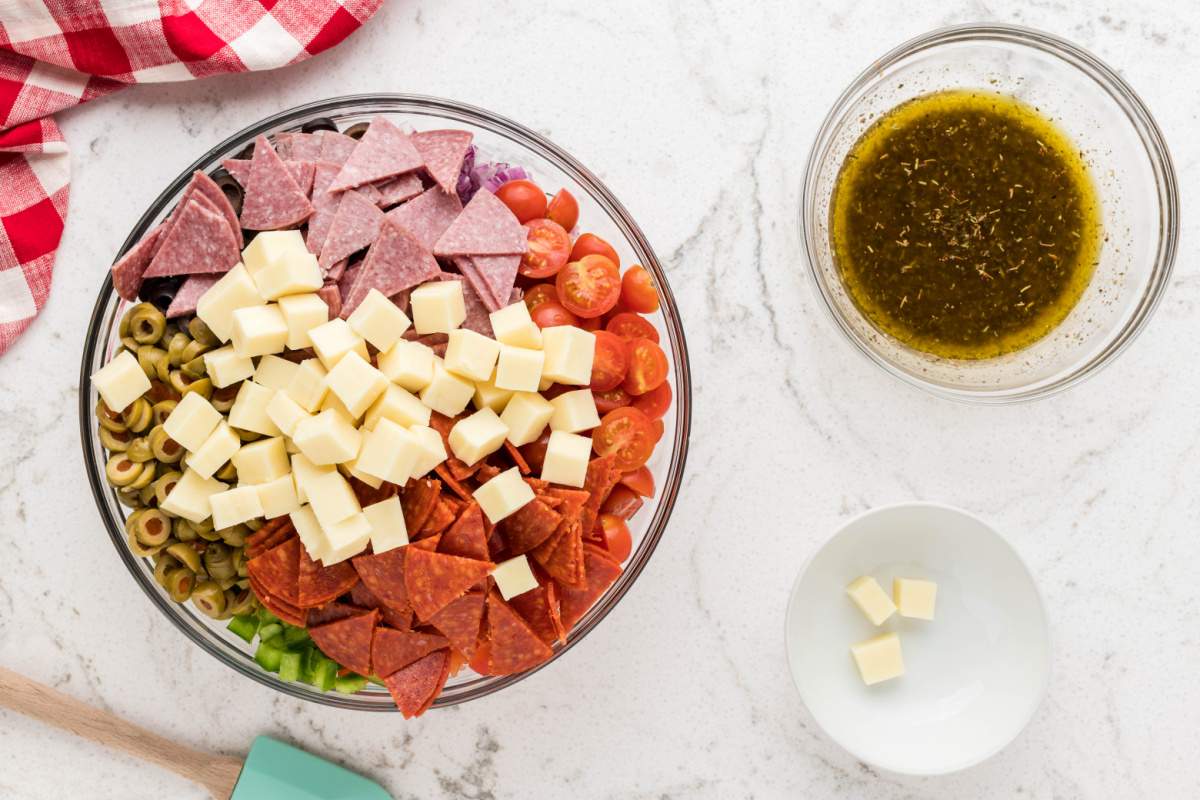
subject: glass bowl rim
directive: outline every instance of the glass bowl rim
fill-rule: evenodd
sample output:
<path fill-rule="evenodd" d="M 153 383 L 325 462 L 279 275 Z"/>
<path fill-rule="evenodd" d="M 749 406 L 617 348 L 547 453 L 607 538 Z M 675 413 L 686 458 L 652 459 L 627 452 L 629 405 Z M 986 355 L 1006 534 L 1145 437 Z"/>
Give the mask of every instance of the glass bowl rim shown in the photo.
<path fill-rule="evenodd" d="M 968 23 L 938 28 L 905 41 L 871 62 L 840 94 L 823 121 L 813 141 L 802 178 L 798 229 L 812 287 L 829 319 L 855 349 L 883 371 L 909 385 L 939 397 L 968 404 L 995 405 L 1026 402 L 1058 394 L 1099 372 L 1125 350 L 1145 328 L 1170 284 L 1178 249 L 1179 231 L 1179 195 L 1175 168 L 1163 133 L 1139 95 L 1119 74 L 1096 56 L 1065 39 L 1040 30 L 1018 25 Z M 1158 244 L 1149 280 L 1129 318 L 1104 348 L 1049 379 L 1003 389 L 962 389 L 930 381 L 899 367 L 869 346 L 859 334 L 854 331 L 835 304 L 818 267 L 820 253 L 809 222 L 815 211 L 818 173 L 833 135 L 847 114 L 851 102 L 885 70 L 910 56 L 951 43 L 989 41 L 1035 48 L 1094 80 L 1117 104 L 1138 135 L 1150 163 L 1159 200 Z"/>

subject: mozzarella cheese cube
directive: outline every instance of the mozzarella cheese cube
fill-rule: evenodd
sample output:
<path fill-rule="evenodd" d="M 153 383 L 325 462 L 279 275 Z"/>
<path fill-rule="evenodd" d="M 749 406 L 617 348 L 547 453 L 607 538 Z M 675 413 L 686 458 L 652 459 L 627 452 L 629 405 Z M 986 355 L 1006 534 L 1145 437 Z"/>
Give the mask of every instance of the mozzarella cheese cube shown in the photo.
<path fill-rule="evenodd" d="M 128 351 L 123 351 L 90 377 L 92 382 L 108 408 L 119 414 L 151 388 L 150 380 L 142 369 L 137 359 Z"/>
<path fill-rule="evenodd" d="M 299 509 L 288 514 L 304 547 L 311 559 L 318 561 L 322 559 L 328 551 L 329 545 L 324 533 L 311 507 L 307 505 L 301 505 Z"/>
<path fill-rule="evenodd" d="M 317 295 L 312 293 L 292 295 L 279 298 L 278 305 L 288 327 L 286 347 L 294 350 L 305 349 L 312 345 L 310 331 L 328 322 L 329 306 Z"/>
<path fill-rule="evenodd" d="M 538 587 L 538 582 L 531 569 L 525 555 L 520 555 L 495 565 L 492 575 L 502 596 L 506 601 Z"/>
<path fill-rule="evenodd" d="M 275 300 L 287 295 L 294 295 L 304 293 L 312 293 L 321 288 L 323 284 L 323 277 L 316 258 L 313 254 L 306 252 L 302 254 L 294 254 L 277 259 L 261 270 L 251 274 L 260 294 L 266 301 Z"/>
<path fill-rule="evenodd" d="M 215 388 L 225 388 L 237 382 L 251 377 L 255 371 L 255 366 L 251 358 L 239 355 L 232 346 L 226 346 L 204 353 L 203 358 L 207 374 Z"/>
<path fill-rule="evenodd" d="M 276 391 L 267 405 L 265 410 L 268 417 L 275 426 L 287 437 L 293 437 L 296 425 L 302 420 L 310 416 L 305 410 L 296 403 L 286 391 Z"/>
<path fill-rule="evenodd" d="M 302 420 L 296 425 L 293 440 L 303 455 L 316 465 L 334 465 L 347 462 L 357 458 L 363 437 L 347 417 L 335 410 L 329 409 L 314 416 Z"/>
<path fill-rule="evenodd" d="M 469 465 L 476 463 L 502 446 L 508 433 L 508 428 L 491 408 L 484 408 L 457 422 L 452 428 L 448 437 L 449 445 L 455 456 Z"/>
<path fill-rule="evenodd" d="M 309 331 L 312 346 L 326 369 L 331 370 L 348 353 L 355 352 L 368 362 L 370 357 L 364 340 L 350 328 L 345 320 L 337 317 Z"/>
<path fill-rule="evenodd" d="M 419 396 L 421 401 L 433 410 L 446 416 L 454 417 L 463 411 L 474 395 L 475 385 L 470 381 L 453 374 L 447 370 L 440 359 L 434 361 L 434 372 L 430 384 L 421 391 Z"/>
<path fill-rule="evenodd" d="M 598 426 L 600 421 L 591 389 L 581 389 L 563 393 L 550 401 L 554 409 L 554 413 L 549 422 L 552 430 L 573 433 L 592 429 Z"/>
<path fill-rule="evenodd" d="M 308 501 L 323 529 L 328 533 L 333 526 L 360 512 L 361 508 L 351 486 L 339 472 L 334 470 L 312 478 L 307 483 Z"/>
<path fill-rule="evenodd" d="M 368 410 L 364 418 L 363 427 L 370 429 L 375 428 L 381 419 L 389 419 L 404 427 L 415 425 L 428 425 L 432 411 L 414 395 L 397 385 L 389 384 L 382 394 Z"/>
<path fill-rule="evenodd" d="M 179 402 L 164 423 L 164 430 L 169 437 L 189 451 L 193 452 L 199 448 L 223 419 L 223 415 L 213 407 L 207 399 L 195 392 L 188 392 Z"/>
<path fill-rule="evenodd" d="M 365 507 L 362 511 L 371 527 L 370 537 L 374 554 L 379 554 L 398 547 L 407 545 L 409 541 L 401 504 L 397 496 L 393 496 L 385 500 Z"/>
<path fill-rule="evenodd" d="M 276 391 L 285 390 L 298 369 L 298 364 L 275 355 L 266 355 L 261 358 L 254 372 L 252 379 L 260 385 Z"/>
<path fill-rule="evenodd" d="M 514 467 L 499 474 L 479 487 L 472 496 L 479 504 L 484 513 L 492 523 L 497 523 L 506 518 L 534 499 L 533 490 L 523 479 L 518 468 Z"/>
<path fill-rule="evenodd" d="M 244 486 L 213 494 L 210 498 L 214 529 L 221 530 L 263 515 L 263 510 L 256 486 Z"/>
<path fill-rule="evenodd" d="M 851 652 L 864 683 L 869 686 L 904 675 L 905 671 L 899 637 L 895 632 L 889 632 L 851 646 Z"/>
<path fill-rule="evenodd" d="M 541 330 L 532 320 L 527 306 L 522 300 L 490 313 L 490 321 L 497 341 L 510 346 L 540 350 L 543 345 Z"/>
<path fill-rule="evenodd" d="M 355 332 L 378 350 L 383 351 L 387 350 L 400 339 L 401 335 L 411 326 L 411 322 L 405 313 L 392 301 L 376 289 L 372 288 L 364 299 L 346 321 Z"/>
<path fill-rule="evenodd" d="M 544 392 L 548 391 L 555 383 L 553 379 L 545 377 L 543 369 L 543 376 L 539 384 L 539 391 Z"/>
<path fill-rule="evenodd" d="M 461 283 L 457 280 L 448 280 L 427 283 L 416 288 L 410 293 L 410 308 L 415 329 L 418 334 L 423 335 L 431 333 L 449 333 L 459 327 L 466 318 L 465 304 Z"/>
<path fill-rule="evenodd" d="M 338 465 L 337 469 L 347 478 L 353 477 L 372 488 L 377 489 L 381 487 L 383 482 L 382 480 L 362 472 L 357 469 L 357 459 Z"/>
<path fill-rule="evenodd" d="M 552 403 L 539 394 L 530 392 L 518 392 L 513 395 L 500 416 L 501 420 L 509 430 L 508 439 L 512 444 L 518 447 L 536 440 L 542 433 L 552 417 L 554 410 Z"/>
<path fill-rule="evenodd" d="M 428 386 L 432 379 L 434 363 L 436 356 L 431 348 L 421 343 L 399 339 L 389 349 L 378 356 L 378 368 L 390 381 L 411 392 L 417 392 Z"/>
<path fill-rule="evenodd" d="M 273 396 L 273 391 L 250 380 L 245 380 L 241 385 L 233 405 L 229 411 L 228 422 L 233 427 L 267 436 L 278 436 L 281 432 L 268 415 L 266 409 Z"/>
<path fill-rule="evenodd" d="M 361 417 L 389 385 L 388 379 L 378 370 L 356 352 L 350 351 L 326 375 L 326 383 L 331 393 L 343 403 L 351 415 L 356 418 Z"/>
<path fill-rule="evenodd" d="M 228 487 L 225 483 L 199 474 L 191 468 L 186 468 L 182 476 L 167 495 L 161 506 L 162 510 L 195 523 L 201 523 L 211 515 L 210 498 L 217 493 L 225 491 Z"/>
<path fill-rule="evenodd" d="M 290 463 L 282 437 L 276 436 L 243 445 L 231 460 L 237 470 L 239 485 L 254 485 L 268 483 L 288 474 L 290 470 Z"/>
<path fill-rule="evenodd" d="M 595 334 L 573 326 L 555 326 L 543 329 L 543 347 L 545 354 L 545 360 L 542 372 L 543 378 L 547 378 L 561 384 L 586 386 L 590 384 L 595 344 Z"/>
<path fill-rule="evenodd" d="M 323 566 L 331 566 L 346 560 L 364 551 L 370 542 L 371 526 L 366 516 L 360 511 L 343 521 L 332 526 L 322 526 L 329 546 L 322 560 Z"/>
<path fill-rule="evenodd" d="M 241 440 L 226 422 L 222 421 L 199 448 L 187 457 L 187 467 L 203 478 L 209 478 L 241 448 Z"/>
<path fill-rule="evenodd" d="M 333 410 L 337 412 L 352 423 L 357 428 L 362 418 L 353 414 L 350 410 L 341 400 L 337 395 L 332 392 L 328 392 L 322 402 L 320 411 Z"/>
<path fill-rule="evenodd" d="M 893 583 L 893 600 L 899 613 L 903 617 L 933 621 L 935 612 L 937 585 L 934 581 L 906 578 L 894 578 Z"/>
<path fill-rule="evenodd" d="M 255 284 L 246 267 L 239 263 L 232 268 L 202 295 L 197 302 L 196 314 L 222 342 L 228 342 L 232 336 L 233 326 L 233 315 L 236 310 L 264 304 Z"/>
<path fill-rule="evenodd" d="M 426 425 L 414 425 L 409 428 L 409 432 L 413 439 L 419 453 L 410 478 L 420 478 L 431 472 L 448 457 L 443 438 L 437 431 Z"/>
<path fill-rule="evenodd" d="M 592 449 L 592 442 L 590 438 L 562 431 L 553 431 L 549 438 L 541 474 L 541 480 L 577 488 L 584 486 L 588 464 Z"/>
<path fill-rule="evenodd" d="M 336 471 L 336 467 L 329 465 L 315 465 L 302 453 L 294 453 L 291 457 L 292 474 L 296 489 L 298 500 L 303 504 L 308 502 L 307 488 L 314 479 L 330 472 Z"/>
<path fill-rule="evenodd" d="M 489 408 L 498 414 L 502 412 L 514 393 L 512 390 L 497 388 L 493 382 L 487 381 L 476 382 L 475 391 L 473 398 L 473 403 L 477 409 Z"/>
<path fill-rule="evenodd" d="M 538 390 L 545 357 L 544 351 L 505 345 L 501 345 L 493 383 L 497 388 L 518 391 L 533 392 Z"/>
<path fill-rule="evenodd" d="M 293 477 L 289 472 L 267 483 L 259 484 L 254 487 L 257 491 L 264 518 L 273 519 L 297 511 L 300 507 Z"/>
<path fill-rule="evenodd" d="M 327 372 L 319 360 L 314 358 L 305 360 L 300 363 L 286 389 L 287 394 L 302 408 L 309 413 L 314 413 L 318 411 L 327 394 L 328 389 L 325 379 Z"/>
<path fill-rule="evenodd" d="M 450 332 L 444 359 L 445 368 L 462 377 L 477 381 L 487 381 L 495 369 L 500 346 L 496 341 L 470 329 L 457 329 Z"/>
<path fill-rule="evenodd" d="M 378 479 L 401 485 L 405 484 L 411 475 L 419 455 L 419 451 L 417 445 L 407 430 L 391 420 L 386 418 L 380 420 L 374 429 L 367 432 L 361 449 L 355 463 L 355 469 Z"/>
<path fill-rule="evenodd" d="M 241 356 L 252 357 L 282 352 L 285 348 L 288 334 L 287 324 L 276 304 L 270 304 L 237 309 L 233 313 L 233 321 L 231 339 L 234 350 Z"/>
<path fill-rule="evenodd" d="M 896 612 L 896 606 L 873 577 L 869 576 L 861 576 L 848 585 L 846 593 L 872 624 L 878 626 Z"/>
<path fill-rule="evenodd" d="M 254 277 L 274 263 L 309 254 L 302 235 L 299 230 L 286 230 L 282 231 L 266 231 L 257 233 L 252 241 L 243 249 L 242 258 L 247 272 Z"/>

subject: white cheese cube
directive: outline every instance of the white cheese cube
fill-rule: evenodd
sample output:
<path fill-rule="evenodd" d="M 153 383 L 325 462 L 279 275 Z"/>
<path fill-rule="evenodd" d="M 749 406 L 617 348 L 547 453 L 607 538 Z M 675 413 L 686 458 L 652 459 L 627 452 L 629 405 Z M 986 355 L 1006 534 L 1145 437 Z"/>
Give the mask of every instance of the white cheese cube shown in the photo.
<path fill-rule="evenodd" d="M 347 478 L 354 478 L 372 488 L 377 489 L 381 487 L 383 482 L 382 480 L 362 472 L 357 469 L 357 459 L 338 465 L 337 469 Z"/>
<path fill-rule="evenodd" d="M 378 368 L 390 381 L 411 392 L 417 392 L 428 386 L 432 379 L 434 362 L 436 357 L 432 349 L 424 344 L 401 339 L 394 343 L 389 349 L 378 356 Z"/>
<path fill-rule="evenodd" d="M 899 636 L 895 633 L 889 632 L 851 646 L 851 652 L 863 681 L 868 686 L 901 676 L 905 673 Z"/>
<path fill-rule="evenodd" d="M 266 355 L 261 358 L 253 374 L 253 380 L 260 385 L 276 391 L 285 390 L 294 376 L 298 368 L 298 364 L 275 355 Z"/>
<path fill-rule="evenodd" d="M 476 463 L 502 446 L 508 433 L 507 427 L 492 409 L 484 408 L 458 421 L 452 428 L 448 437 L 449 445 L 455 456 L 469 465 Z"/>
<path fill-rule="evenodd" d="M 296 425 L 302 420 L 310 416 L 305 410 L 296 403 L 286 391 L 276 391 L 266 406 L 266 414 L 273 424 L 287 437 L 293 437 Z"/>
<path fill-rule="evenodd" d="M 323 526 L 324 531 L 329 548 L 322 560 L 323 566 L 331 566 L 346 560 L 364 551 L 370 542 L 371 526 L 366 516 L 360 511 L 343 521 L 332 526 Z"/>
<path fill-rule="evenodd" d="M 241 356 L 252 357 L 282 352 L 285 348 L 288 334 L 287 324 L 276 304 L 239 308 L 233 312 L 233 321 L 231 339 L 235 351 Z"/>
<path fill-rule="evenodd" d="M 543 329 L 543 347 L 545 354 L 545 360 L 542 372 L 543 377 L 565 385 L 576 385 L 585 386 L 590 384 L 595 345 L 595 337 L 593 333 L 573 326 L 556 326 Z"/>
<path fill-rule="evenodd" d="M 161 504 L 162 510 L 195 523 L 201 523 L 211 515 L 210 498 L 217 493 L 225 491 L 228 487 L 225 483 L 208 477 L 201 476 L 192 469 L 188 467 Z"/>
<path fill-rule="evenodd" d="M 457 329 L 450 332 L 447 346 L 444 357 L 444 366 L 451 372 L 474 381 L 487 381 L 495 368 L 500 346 L 496 341 L 470 329 Z"/>
<path fill-rule="evenodd" d="M 518 447 L 534 441 L 541 435 L 554 413 L 554 405 L 539 394 L 527 392 L 518 392 L 513 395 L 500 417 L 509 430 L 508 439 L 512 444 Z"/>
<path fill-rule="evenodd" d="M 364 299 L 347 320 L 351 328 L 360 336 L 380 351 L 386 351 L 399 340 L 401 336 L 411 325 L 409 318 L 398 306 L 376 289 L 372 288 Z"/>
<path fill-rule="evenodd" d="M 282 437 L 276 436 L 243 445 L 231 460 L 237 470 L 239 485 L 254 485 L 268 483 L 288 474 L 290 470 L 290 463 Z"/>
<path fill-rule="evenodd" d="M 355 469 L 375 478 L 401 485 L 405 484 L 411 475 L 420 453 L 417 445 L 407 430 L 391 420 L 385 418 L 380 420 L 374 429 L 367 432 L 363 438 L 363 444 L 355 463 Z"/>
<path fill-rule="evenodd" d="M 502 596 L 506 601 L 538 587 L 538 582 L 531 569 L 525 555 L 520 555 L 495 565 L 492 575 Z"/>
<path fill-rule="evenodd" d="M 591 438 L 561 431 L 553 431 L 549 438 L 541 474 L 541 480 L 577 488 L 584 486 L 588 464 L 592 449 Z"/>
<path fill-rule="evenodd" d="M 108 408 L 116 413 L 122 412 L 152 387 L 150 381 L 137 360 L 129 351 L 123 351 L 91 376 L 92 382 Z"/>
<path fill-rule="evenodd" d="M 362 417 L 352 414 L 350 410 L 334 392 L 328 392 L 322 402 L 320 411 L 334 410 L 349 421 L 357 428 Z"/>
<path fill-rule="evenodd" d="M 288 327 L 286 347 L 293 350 L 305 349 L 312 345 L 310 331 L 328 322 L 329 306 L 317 294 L 298 294 L 279 298 L 278 305 Z"/>
<path fill-rule="evenodd" d="M 289 473 L 266 483 L 259 484 L 254 487 L 257 491 L 263 514 L 266 519 L 273 519 L 297 511 L 300 507 L 293 476 Z"/>
<path fill-rule="evenodd" d="M 188 392 L 179 402 L 164 423 L 164 430 L 169 437 L 189 451 L 193 452 L 199 448 L 223 419 L 223 415 L 213 407 L 207 399 L 195 392 Z"/>
<path fill-rule="evenodd" d="M 509 516 L 534 499 L 533 490 L 523 479 L 518 468 L 514 467 L 501 473 L 482 485 L 472 495 L 479 504 L 484 513 L 492 523 L 497 523 Z"/>
<path fill-rule="evenodd" d="M 275 392 L 247 379 L 242 383 L 228 416 L 228 422 L 233 427 L 267 436 L 278 436 L 281 432 L 267 414 L 266 409 Z"/>
<path fill-rule="evenodd" d="M 892 615 L 896 610 L 896 606 L 873 577 L 869 576 L 861 576 L 848 585 L 846 593 L 872 624 L 878 626 Z"/>
<path fill-rule="evenodd" d="M 497 388 L 518 391 L 533 392 L 538 390 L 545 357 L 543 351 L 506 345 L 501 345 L 493 383 Z"/>
<path fill-rule="evenodd" d="M 431 415 L 431 410 L 414 395 L 397 385 L 389 384 L 383 393 L 368 410 L 364 419 L 363 427 L 373 429 L 381 419 L 389 419 L 404 427 L 415 425 L 428 425 Z"/>
<path fill-rule="evenodd" d="M 545 377 L 543 369 L 543 376 L 539 384 L 539 391 L 544 392 L 548 391 L 555 383 L 553 379 Z"/>
<path fill-rule="evenodd" d="M 502 412 L 513 395 L 513 391 L 509 389 L 499 389 L 491 380 L 476 382 L 473 403 L 477 409 L 489 408 L 498 414 Z"/>
<path fill-rule="evenodd" d="M 197 302 L 196 314 L 222 342 L 228 342 L 232 336 L 234 312 L 239 309 L 264 304 L 255 284 L 246 267 L 239 263 L 232 268 L 202 295 Z"/>
<path fill-rule="evenodd" d="M 200 447 L 187 457 L 187 467 L 203 478 L 209 478 L 241 448 L 241 440 L 226 422 L 221 422 Z"/>
<path fill-rule="evenodd" d="M 285 230 L 283 231 L 266 231 L 257 233 L 252 241 L 245 248 L 242 254 L 243 262 L 248 273 L 254 277 L 275 262 L 309 254 L 302 235 L 299 230 Z"/>
<path fill-rule="evenodd" d="M 321 288 L 323 284 L 323 277 L 315 255 L 306 252 L 277 259 L 261 270 L 252 274 L 260 295 L 266 300 L 275 300 L 284 296 L 305 293 L 312 293 Z"/>
<path fill-rule="evenodd" d="M 418 450 L 418 456 L 410 477 L 419 478 L 428 474 L 446 460 L 448 456 L 443 438 L 437 431 L 426 425 L 414 425 L 408 429 Z"/>
<path fill-rule="evenodd" d="M 263 515 L 263 510 L 256 486 L 244 486 L 213 494 L 210 498 L 214 529 L 221 530 Z"/>
<path fill-rule="evenodd" d="M 314 477 L 307 482 L 308 501 L 322 527 L 328 535 L 332 526 L 360 512 L 361 508 L 353 491 L 346 479 L 338 471 L 334 470 L 327 473 Z"/>
<path fill-rule="evenodd" d="M 541 350 L 543 344 L 541 330 L 532 320 L 527 306 L 522 300 L 489 314 L 493 331 L 498 342 L 517 347 Z"/>
<path fill-rule="evenodd" d="M 893 599 L 899 613 L 903 617 L 933 621 L 935 612 L 937 585 L 934 581 L 906 578 L 894 578 L 893 583 Z"/>
<path fill-rule="evenodd" d="M 370 538 L 374 554 L 379 554 L 398 547 L 407 545 L 409 541 L 401 505 L 398 497 L 394 496 L 366 507 L 362 510 L 371 528 Z"/>
<path fill-rule="evenodd" d="M 361 446 L 362 436 L 347 417 L 335 410 L 329 409 L 314 416 L 302 420 L 296 425 L 293 440 L 303 455 L 316 465 L 334 465 L 347 462 L 356 458 Z"/>
<path fill-rule="evenodd" d="M 314 413 L 319 410 L 328 390 L 325 380 L 327 372 L 319 360 L 314 358 L 302 360 L 287 387 L 286 392 L 301 408 L 310 413 Z"/>
<path fill-rule="evenodd" d="M 356 352 L 350 351 L 326 375 L 326 383 L 331 393 L 341 400 L 351 415 L 356 418 L 361 417 L 389 385 L 388 379 L 378 370 Z"/>
<path fill-rule="evenodd" d="M 250 377 L 255 373 L 255 367 L 251 358 L 239 355 L 232 346 L 226 346 L 204 353 L 203 358 L 207 374 L 215 388 L 224 388 Z"/>
<path fill-rule="evenodd" d="M 464 298 L 460 280 L 447 280 L 427 283 L 416 288 L 410 293 L 410 308 L 416 332 L 421 335 L 433 333 L 449 333 L 459 327 L 465 321 L 466 315 Z"/>
<path fill-rule="evenodd" d="M 462 412 L 473 397 L 475 390 L 475 383 L 450 373 L 444 366 L 441 359 L 435 359 L 433 377 L 429 385 L 422 390 L 419 396 L 421 401 L 433 410 L 446 416 L 453 417 Z M 457 283 L 455 280 L 448 283 Z"/>
<path fill-rule="evenodd" d="M 336 471 L 336 467 L 329 465 L 315 465 L 302 453 L 294 453 L 291 457 L 292 474 L 296 489 L 298 500 L 303 504 L 308 502 L 307 488 L 315 478 Z"/>
<path fill-rule="evenodd" d="M 315 561 L 321 560 L 328 551 L 329 545 L 324 533 L 311 507 L 303 504 L 299 509 L 288 514 L 309 557 Z"/>
<path fill-rule="evenodd" d="M 337 318 L 329 321 L 310 330 L 309 334 L 313 347 L 325 368 L 330 371 L 347 353 L 357 352 L 365 362 L 370 360 L 365 341 L 352 330 L 344 319 Z"/>
<path fill-rule="evenodd" d="M 549 422 L 551 430 L 572 433 L 593 429 L 598 426 L 600 421 L 591 389 L 581 389 L 562 393 L 550 401 L 554 409 L 554 413 Z"/>

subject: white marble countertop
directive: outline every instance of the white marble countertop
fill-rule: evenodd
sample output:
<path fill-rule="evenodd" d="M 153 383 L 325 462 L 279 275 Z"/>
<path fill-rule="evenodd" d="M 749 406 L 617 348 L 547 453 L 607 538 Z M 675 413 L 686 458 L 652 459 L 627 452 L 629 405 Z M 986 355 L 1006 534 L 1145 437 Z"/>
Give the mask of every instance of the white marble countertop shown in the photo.
<path fill-rule="evenodd" d="M 826 322 L 801 271 L 794 220 L 803 160 L 818 123 L 842 87 L 873 58 L 908 37 L 953 21 L 1001 20 L 1041 27 L 1075 40 L 1115 66 L 1153 109 L 1173 150 L 1186 205 L 1200 183 L 1198 10 L 1181 3 L 972 2 L 816 3 L 761 2 L 565 3 L 394 0 L 344 47 L 285 71 L 129 90 L 61 116 L 73 153 L 72 203 L 53 294 L 44 314 L 0 366 L 0 662 L 195 746 L 236 754 L 260 731 L 282 736 L 378 778 L 399 798 L 655 797 L 971 798 L 1182 797 L 1200 794 L 1199 580 L 1200 377 L 1196 216 L 1187 217 L 1174 283 L 1148 330 L 1109 370 L 1059 398 L 1010 408 L 965 408 L 907 389 L 858 358 Z M 637 217 L 669 269 L 687 327 L 696 386 L 690 470 L 673 521 L 642 579 L 602 625 L 562 660 L 512 690 L 407 723 L 393 715 L 359 715 L 294 702 L 236 675 L 193 647 L 145 601 L 114 553 L 84 486 L 75 412 L 80 343 L 101 274 L 138 214 L 161 187 L 209 144 L 276 110 L 323 96 L 373 90 L 420 92 L 480 104 L 544 132 L 596 170 Z M 1023 736 L 991 761 L 950 777 L 923 780 L 880 773 L 859 763 L 822 734 L 791 688 L 784 658 L 781 615 L 793 577 L 805 558 L 846 517 L 871 506 L 915 498 L 958 504 L 995 520 L 1033 567 L 1047 601 L 1055 651 L 1050 693 Z M 201 798 L 197 787 L 11 714 L 0 717 L 0 798 Z"/>

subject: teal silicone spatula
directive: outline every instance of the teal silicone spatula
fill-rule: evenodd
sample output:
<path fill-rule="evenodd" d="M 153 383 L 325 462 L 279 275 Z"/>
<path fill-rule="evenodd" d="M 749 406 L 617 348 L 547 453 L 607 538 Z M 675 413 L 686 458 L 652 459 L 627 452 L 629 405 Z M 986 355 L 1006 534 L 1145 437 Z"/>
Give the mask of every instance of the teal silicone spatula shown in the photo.
<path fill-rule="evenodd" d="M 391 800 L 391 796 L 376 783 L 329 762 L 266 736 L 260 736 L 254 742 L 245 760 L 203 752 L 171 741 L 0 666 L 0 705 L 162 767 L 204 786 L 217 800 Z"/>

